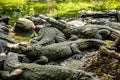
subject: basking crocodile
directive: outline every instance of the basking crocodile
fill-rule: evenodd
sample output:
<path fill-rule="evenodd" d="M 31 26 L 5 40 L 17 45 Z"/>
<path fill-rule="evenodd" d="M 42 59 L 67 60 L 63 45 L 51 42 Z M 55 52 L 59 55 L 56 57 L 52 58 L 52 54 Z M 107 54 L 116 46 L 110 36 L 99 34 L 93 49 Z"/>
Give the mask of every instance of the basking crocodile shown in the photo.
<path fill-rule="evenodd" d="M 75 34 L 76 35 L 79 37 L 88 38 L 92 38 L 103 39 L 107 39 L 105 38 L 112 40 L 116 39 L 120 34 L 120 31 L 113 29 L 108 26 L 98 25 L 89 25 L 81 26 L 81 25 L 78 27 L 71 25 L 68 24 L 68 22 L 62 22 L 58 20 L 53 19 L 53 18 L 42 15 L 39 15 L 39 17 L 45 20 L 51 24 L 52 26 L 53 27 L 54 27 L 60 30 L 67 36 Z"/>
<path fill-rule="evenodd" d="M 13 39 L 7 35 L 1 32 L 0 33 L 0 39 L 5 41 L 9 43 L 18 43 L 18 41 L 14 39 Z"/>
<path fill-rule="evenodd" d="M 105 25 L 110 27 L 114 29 L 120 30 L 120 23 L 116 22 L 109 22 L 105 24 Z"/>
<path fill-rule="evenodd" d="M 4 68 L 5 71 L 9 71 L 11 73 L 9 73 L 2 71 L 0 73 L 1 74 L 3 78 L 8 78 L 8 79 L 13 77 L 16 76 L 20 76 L 22 79 L 27 80 L 99 80 L 97 76 L 94 74 L 89 72 L 78 70 L 73 69 L 65 67 L 52 65 L 40 65 L 32 63 L 20 63 L 18 60 L 18 56 L 14 54 L 8 54 L 8 56 L 6 60 L 5 59 Z"/>
<path fill-rule="evenodd" d="M 4 53 L 0 53 L 0 70 L 3 70 L 3 66 L 4 62 L 6 59 L 6 54 Z"/>
<path fill-rule="evenodd" d="M 104 18 L 96 18 L 98 19 L 94 19 L 89 22 L 92 24 L 97 24 L 103 26 L 104 25 L 110 27 L 114 29 L 120 30 L 120 23 L 118 22 L 112 22 L 108 19 Z"/>
<path fill-rule="evenodd" d="M 98 25 L 85 25 L 87 26 L 80 27 L 76 27 L 72 26 L 68 28 L 67 28 L 63 31 L 68 34 L 74 34 L 78 36 L 78 37 L 87 38 L 91 38 L 104 39 L 108 39 L 113 40 L 117 39 L 120 35 L 120 31 L 115 29 L 110 28 L 110 27 Z"/>
<path fill-rule="evenodd" d="M 3 53 L 7 54 L 9 50 L 9 48 L 7 46 L 7 42 L 3 40 L 0 40 L 0 54 Z"/>
<path fill-rule="evenodd" d="M 60 42 L 62 43 L 57 43 L 46 46 L 42 46 L 35 44 L 37 45 L 31 45 L 23 46 L 17 45 L 13 47 L 11 45 L 7 45 L 9 46 L 10 49 L 11 47 L 11 51 L 15 51 L 20 53 L 24 53 L 29 59 L 35 61 L 33 60 L 39 59 L 38 62 L 40 61 L 44 61 L 49 62 L 47 61 L 52 61 L 65 58 L 70 56 L 74 54 L 78 54 L 82 52 L 79 50 L 82 50 L 88 48 L 97 48 L 103 45 L 105 46 L 107 44 L 101 40 L 95 39 L 88 39 L 84 40 L 84 39 L 82 40 L 70 41 Z"/>
<path fill-rule="evenodd" d="M 7 42 L 2 40 L 0 40 L 0 71 L 2 68 L 2 64 L 3 66 L 4 61 L 6 58 L 6 54 L 8 53 L 9 49 L 7 46 Z"/>
<path fill-rule="evenodd" d="M 34 38 L 31 42 L 33 43 L 37 43 L 37 44 L 45 46 L 43 45 L 49 45 L 49 44 L 61 42 L 66 41 L 65 36 L 61 31 L 53 27 L 44 27 L 41 29 L 40 30 L 38 34 L 38 37 Z"/>

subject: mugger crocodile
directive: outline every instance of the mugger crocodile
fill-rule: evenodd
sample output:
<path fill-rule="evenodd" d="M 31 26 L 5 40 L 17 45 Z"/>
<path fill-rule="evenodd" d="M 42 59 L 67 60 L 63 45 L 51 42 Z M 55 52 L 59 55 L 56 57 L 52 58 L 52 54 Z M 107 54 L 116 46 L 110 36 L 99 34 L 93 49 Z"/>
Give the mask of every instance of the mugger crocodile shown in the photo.
<path fill-rule="evenodd" d="M 84 40 L 78 39 L 80 40 L 72 41 L 67 41 L 59 43 L 57 43 L 45 46 L 41 46 L 36 44 L 37 45 L 32 45 L 28 44 L 25 46 L 23 46 L 19 44 L 15 46 L 8 45 L 8 47 L 9 47 L 11 51 L 16 51 L 16 52 L 24 54 L 32 61 L 38 60 L 39 63 L 39 61 L 43 62 L 41 61 L 45 62 L 44 61 L 46 62 L 58 60 L 66 58 L 71 56 L 75 54 L 81 54 L 81 51 L 79 51 L 84 49 L 86 50 L 88 48 L 99 48 L 101 46 L 107 46 L 105 42 L 101 40 L 95 39 L 82 39 Z"/>
<path fill-rule="evenodd" d="M 63 22 L 62 20 L 62 22 L 58 20 L 54 19 L 50 17 L 48 17 L 44 15 L 39 14 L 39 16 L 40 18 L 45 20 L 51 24 L 52 26 L 53 27 L 54 27 L 62 31 L 65 35 L 65 36 L 69 37 L 71 35 L 75 35 L 79 37 L 79 38 L 83 37 L 81 38 L 92 38 L 101 39 L 105 39 L 109 40 L 107 39 L 114 40 L 120 36 L 120 31 L 112 28 L 108 26 L 102 25 L 87 25 L 81 26 L 81 25 L 77 27 L 77 26 L 72 25 L 68 24 L 69 23 L 65 21 Z"/>
<path fill-rule="evenodd" d="M 98 25 L 85 25 L 87 26 L 78 27 L 70 26 L 70 27 L 65 29 L 64 32 L 70 35 L 73 34 L 79 36 L 77 37 L 86 38 L 94 38 L 96 39 L 107 40 L 105 39 L 110 40 L 114 40 L 115 41 L 120 35 L 120 31 L 109 27 L 108 26 Z"/>
<path fill-rule="evenodd" d="M 18 56 L 17 55 L 13 53 L 9 53 L 6 60 L 5 59 L 4 67 L 5 73 L 4 71 L 1 71 L 0 73 L 2 76 L 2 77 L 7 79 L 8 77 L 8 79 L 13 77 L 16 76 L 20 76 L 22 79 L 27 80 L 99 80 L 97 76 L 95 74 L 88 72 L 80 70 L 77 70 L 65 67 L 52 65 L 40 65 L 32 63 L 20 63 L 18 59 Z M 11 73 L 9 73 L 5 72 L 8 71 Z"/>
<path fill-rule="evenodd" d="M 31 41 L 31 43 L 39 44 L 40 45 L 44 46 L 49 45 L 53 43 L 57 43 L 66 41 L 65 36 L 61 31 L 56 28 L 52 27 L 44 27 L 40 29 L 38 33 L 38 37 L 33 38 Z"/>

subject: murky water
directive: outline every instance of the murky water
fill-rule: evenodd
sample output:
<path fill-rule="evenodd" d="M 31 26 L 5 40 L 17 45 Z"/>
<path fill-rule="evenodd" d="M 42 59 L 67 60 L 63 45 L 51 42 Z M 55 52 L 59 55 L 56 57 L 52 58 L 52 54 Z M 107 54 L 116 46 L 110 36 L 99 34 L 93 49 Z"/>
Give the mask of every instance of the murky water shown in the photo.
<path fill-rule="evenodd" d="M 21 33 L 17 34 L 10 34 L 9 36 L 15 39 L 20 41 L 21 42 L 29 42 L 32 38 L 31 37 L 32 33 Z"/>

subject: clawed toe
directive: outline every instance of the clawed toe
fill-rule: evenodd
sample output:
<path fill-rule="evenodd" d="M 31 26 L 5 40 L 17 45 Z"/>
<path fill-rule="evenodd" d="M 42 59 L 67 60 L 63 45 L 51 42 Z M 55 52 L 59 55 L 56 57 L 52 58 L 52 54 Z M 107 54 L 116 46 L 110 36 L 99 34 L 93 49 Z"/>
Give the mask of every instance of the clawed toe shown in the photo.
<path fill-rule="evenodd" d="M 78 60 L 82 58 L 84 56 L 81 54 L 76 54 L 72 56 L 72 59 L 74 59 Z"/>

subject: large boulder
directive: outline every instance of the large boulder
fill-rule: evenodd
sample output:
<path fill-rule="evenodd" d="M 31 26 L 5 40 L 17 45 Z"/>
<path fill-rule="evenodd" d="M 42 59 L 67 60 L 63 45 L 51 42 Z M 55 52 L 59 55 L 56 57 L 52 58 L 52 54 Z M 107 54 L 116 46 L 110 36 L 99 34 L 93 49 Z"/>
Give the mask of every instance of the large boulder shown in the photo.
<path fill-rule="evenodd" d="M 16 23 L 15 30 L 13 31 L 18 32 L 28 32 L 33 30 L 34 28 L 35 30 L 35 25 L 34 24 L 31 20 L 24 18 L 19 18 Z"/>

